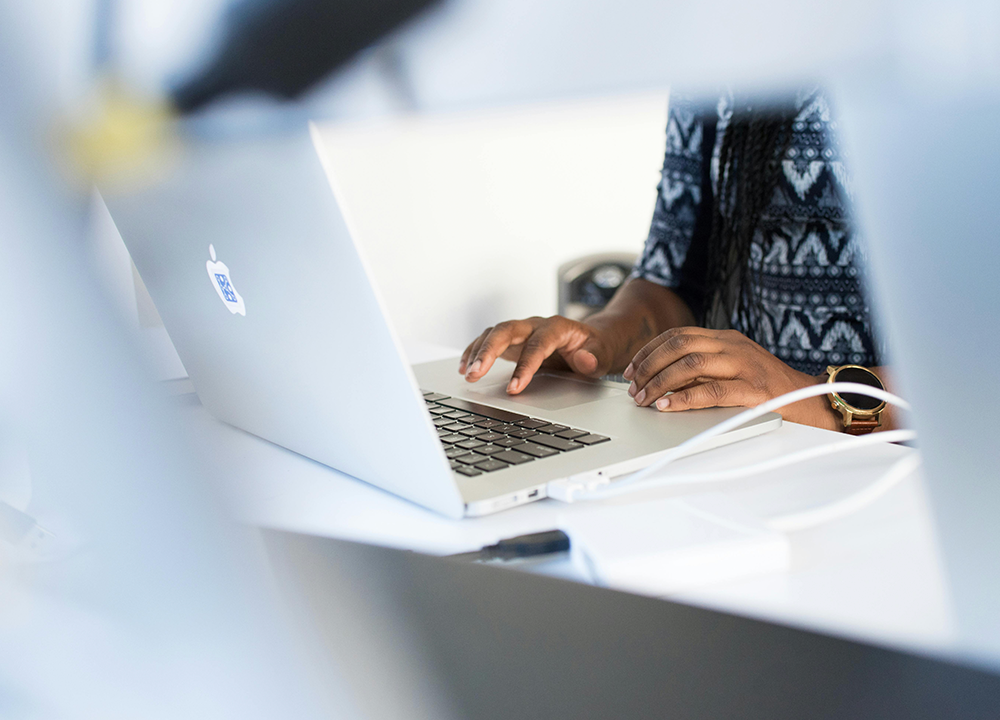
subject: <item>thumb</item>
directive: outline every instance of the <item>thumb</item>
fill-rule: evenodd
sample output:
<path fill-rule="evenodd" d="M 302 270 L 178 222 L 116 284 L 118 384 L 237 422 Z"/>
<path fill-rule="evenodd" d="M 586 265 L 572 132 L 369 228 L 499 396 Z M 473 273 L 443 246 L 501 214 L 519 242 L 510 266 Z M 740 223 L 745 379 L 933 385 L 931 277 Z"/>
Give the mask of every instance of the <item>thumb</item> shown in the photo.
<path fill-rule="evenodd" d="M 574 372 L 591 377 L 599 377 L 607 374 L 611 363 L 609 355 L 601 343 L 594 338 L 590 338 L 579 348 L 572 352 L 565 354 L 564 358 Z"/>

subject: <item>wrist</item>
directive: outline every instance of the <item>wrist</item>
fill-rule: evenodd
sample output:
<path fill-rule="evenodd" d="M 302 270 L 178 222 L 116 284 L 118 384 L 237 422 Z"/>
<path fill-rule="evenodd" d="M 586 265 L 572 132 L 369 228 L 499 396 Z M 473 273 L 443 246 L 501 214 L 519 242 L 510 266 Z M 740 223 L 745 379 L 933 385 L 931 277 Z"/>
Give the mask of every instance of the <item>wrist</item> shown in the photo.
<path fill-rule="evenodd" d="M 841 416 L 831 406 L 827 396 L 820 396 L 797 402 L 778 411 L 782 416 L 784 420 L 838 432 L 843 431 L 843 424 Z M 818 384 L 825 383 L 827 379 L 826 375 L 813 376 L 793 370 L 795 376 L 791 390 Z"/>

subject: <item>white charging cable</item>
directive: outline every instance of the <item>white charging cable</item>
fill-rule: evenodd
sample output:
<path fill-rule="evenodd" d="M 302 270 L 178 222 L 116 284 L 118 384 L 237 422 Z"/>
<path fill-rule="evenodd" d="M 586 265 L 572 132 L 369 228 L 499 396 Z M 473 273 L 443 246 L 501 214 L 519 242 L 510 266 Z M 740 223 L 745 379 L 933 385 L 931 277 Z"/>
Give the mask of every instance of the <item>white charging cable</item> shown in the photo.
<path fill-rule="evenodd" d="M 791 532 L 804 530 L 845 517 L 866 507 L 884 495 L 912 473 L 922 463 L 919 454 L 913 452 L 898 460 L 877 480 L 849 496 L 827 504 L 797 512 L 770 518 L 765 521 L 770 528 L 783 532 Z"/>
<path fill-rule="evenodd" d="M 587 499 L 595 499 L 622 494 L 652 486 L 642 482 L 677 459 L 697 452 L 711 439 L 737 428 L 768 413 L 799 401 L 832 393 L 865 395 L 906 409 L 910 406 L 905 400 L 884 390 L 859 383 L 835 382 L 808 386 L 779 396 L 740 413 L 696 435 L 660 456 L 655 462 L 643 469 L 610 484 L 610 478 L 600 474 L 582 479 L 569 478 L 548 483 L 547 494 L 551 498 L 565 502 Z M 789 464 L 788 457 L 792 457 L 792 463 L 832 453 L 856 449 L 872 444 L 912 439 L 913 435 L 894 436 L 889 431 L 836 443 L 837 450 L 822 452 L 817 447 L 767 462 L 776 463 L 769 467 L 763 462 L 758 472 Z M 731 477 L 741 477 L 747 471 L 744 467 Z M 666 478 L 668 483 L 676 480 Z"/>
<path fill-rule="evenodd" d="M 643 489 L 657 487 L 731 481 L 748 477 L 807 461 L 847 451 L 853 451 L 868 446 L 889 443 L 910 441 L 916 438 L 915 430 L 891 430 L 808 448 L 756 463 L 717 471 L 684 475 L 669 475 L 650 479 L 641 486 Z M 622 488 L 615 482 L 592 491 L 579 493 L 575 499 L 582 500 L 615 496 L 632 492 L 638 489 L 630 485 Z"/>

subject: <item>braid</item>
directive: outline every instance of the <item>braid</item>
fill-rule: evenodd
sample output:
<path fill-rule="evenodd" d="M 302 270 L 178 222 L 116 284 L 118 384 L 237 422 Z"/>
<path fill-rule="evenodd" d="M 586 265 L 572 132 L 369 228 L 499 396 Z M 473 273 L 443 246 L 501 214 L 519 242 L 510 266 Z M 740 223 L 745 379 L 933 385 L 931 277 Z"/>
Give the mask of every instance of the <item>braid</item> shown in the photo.
<path fill-rule="evenodd" d="M 759 110 L 744 104 L 734 109 L 721 146 L 712 215 L 712 227 L 708 249 L 707 301 L 702 322 L 708 327 L 728 327 L 734 318 L 746 333 L 754 334 L 760 327 L 761 312 L 756 273 L 750 262 L 754 234 L 761 229 L 766 244 L 771 234 L 762 215 L 770 202 L 779 177 L 780 162 L 791 139 L 791 125 L 794 115 L 790 108 Z"/>

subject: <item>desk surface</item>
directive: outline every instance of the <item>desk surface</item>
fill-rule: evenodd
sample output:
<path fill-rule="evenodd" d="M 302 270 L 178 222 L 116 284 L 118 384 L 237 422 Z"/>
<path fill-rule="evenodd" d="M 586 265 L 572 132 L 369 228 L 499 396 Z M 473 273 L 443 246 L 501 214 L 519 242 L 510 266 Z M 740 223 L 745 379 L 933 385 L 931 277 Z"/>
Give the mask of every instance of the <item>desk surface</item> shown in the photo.
<path fill-rule="evenodd" d="M 812 529 L 791 534 L 791 570 L 706 586 L 672 595 L 671 599 L 911 650 L 935 652 L 952 647 L 953 631 L 945 581 L 926 496 L 919 474 L 914 474 L 873 504 L 850 516 Z M 471 550 L 505 537 L 557 527 L 560 518 L 578 511 L 581 506 L 546 500 L 485 517 L 458 521 L 447 519 L 308 459 L 214 420 L 195 400 L 184 407 L 198 441 L 223 470 L 218 474 L 225 495 L 237 516 L 247 523 L 436 554 Z M 711 490 L 729 495 L 755 514 L 765 518 L 830 502 L 872 482 L 909 448 L 877 446 L 778 470 L 759 477 L 712 484 Z M 694 473 L 761 460 L 802 448 L 843 439 L 842 435 L 786 422 L 776 432 L 678 461 L 673 468 Z M 567 560 L 555 560 L 530 566 L 533 571 L 585 581 Z M 649 490 L 634 499 L 707 492 L 704 485 Z M 409 355 L 417 361 L 430 360 L 450 353 L 423 346 Z"/>

